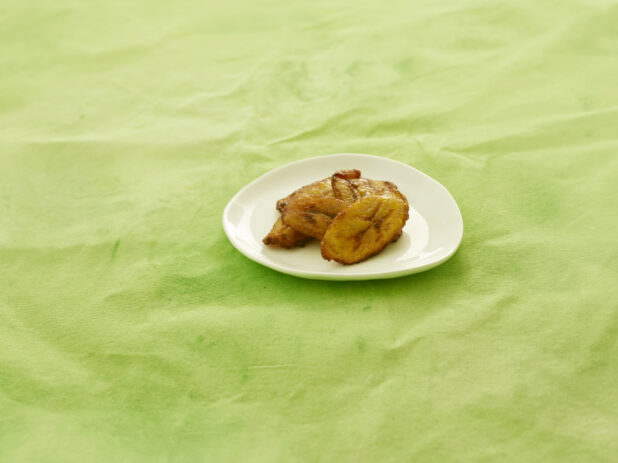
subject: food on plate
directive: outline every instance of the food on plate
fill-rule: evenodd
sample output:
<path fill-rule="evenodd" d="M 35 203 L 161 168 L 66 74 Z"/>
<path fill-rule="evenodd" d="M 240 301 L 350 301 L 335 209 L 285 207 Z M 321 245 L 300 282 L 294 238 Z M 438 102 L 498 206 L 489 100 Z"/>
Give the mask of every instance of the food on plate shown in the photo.
<path fill-rule="evenodd" d="M 379 181 L 363 178 L 359 178 L 350 182 L 356 190 L 358 195 L 362 197 L 369 195 L 382 195 L 389 194 L 397 196 L 402 201 L 407 204 L 408 204 L 407 200 L 394 183 L 387 181 Z"/>
<path fill-rule="evenodd" d="M 344 264 L 352 264 L 360 262 L 380 252 L 391 242 L 399 237 L 408 218 L 409 206 L 406 198 L 392 182 L 362 178 L 359 169 L 339 170 L 330 177 L 305 185 L 276 203 L 280 216 L 270 231 L 263 240 L 264 244 L 286 248 L 301 246 L 313 238 L 321 239 L 321 257 Z"/>
<path fill-rule="evenodd" d="M 357 200 L 358 198 L 358 193 L 350 180 L 359 179 L 361 174 L 359 170 L 353 169 L 355 170 L 337 171 L 331 178 L 331 185 L 335 198 L 342 200 L 349 204 Z"/>
<path fill-rule="evenodd" d="M 285 248 L 300 247 L 304 246 L 304 245 L 313 238 L 304 234 L 284 224 L 280 217 L 273 226 L 271 230 L 263 240 L 264 244 Z"/>
<path fill-rule="evenodd" d="M 302 187 L 292 193 L 286 197 L 277 201 L 276 207 L 279 212 L 283 213 L 289 205 L 306 198 L 327 197 L 334 197 L 330 178 L 326 178 Z"/>
<path fill-rule="evenodd" d="M 347 205 L 344 201 L 332 197 L 322 196 L 304 196 L 298 199 L 295 199 L 289 202 L 281 214 L 281 219 L 284 224 L 306 235 L 319 239 L 321 239 L 335 216 L 344 209 Z"/>
<path fill-rule="evenodd" d="M 353 179 L 357 179 L 361 177 L 361 171 L 357 169 L 349 169 L 347 170 L 340 170 L 334 173 L 332 177 L 330 178 L 335 177 L 340 178 L 348 180 Z"/>
<path fill-rule="evenodd" d="M 404 225 L 408 218 L 408 205 L 395 195 L 389 193 L 382 195 L 368 195 L 351 204 L 339 214 L 334 219 L 321 240 L 321 253 L 323 258 L 345 264 L 352 264 L 360 262 L 380 252 L 390 243 L 400 236 Z"/>
<path fill-rule="evenodd" d="M 345 202 L 336 198 L 332 185 L 332 178 L 326 178 L 302 187 L 286 197 L 277 202 L 277 208 L 281 214 L 281 219 L 284 224 L 308 236 L 321 239 L 333 218 L 346 206 Z M 347 183 L 345 179 L 360 178 L 360 171 L 355 170 L 339 171 L 333 175 L 341 176 L 341 181 Z"/>
<path fill-rule="evenodd" d="M 312 237 L 305 234 L 300 231 L 289 226 L 284 223 L 281 215 L 275 223 L 270 231 L 263 240 L 263 244 L 285 248 L 300 247 L 304 246 Z M 333 197 L 333 193 L 330 184 L 330 179 L 323 179 L 302 187 L 286 197 L 277 201 L 276 208 L 281 213 L 285 212 L 290 203 L 294 204 L 306 198 Z M 294 222 L 294 213 L 291 219 Z"/>

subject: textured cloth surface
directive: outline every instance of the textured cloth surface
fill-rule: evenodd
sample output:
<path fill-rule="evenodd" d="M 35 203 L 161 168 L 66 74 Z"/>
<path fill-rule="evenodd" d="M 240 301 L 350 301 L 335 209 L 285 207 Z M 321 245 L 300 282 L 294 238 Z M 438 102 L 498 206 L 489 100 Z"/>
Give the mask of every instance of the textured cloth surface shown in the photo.
<path fill-rule="evenodd" d="M 616 206 L 618 175 L 618 6 L 612 1 L 305 2 L 72 1 L 32 2 L 4 0 L 0 6 L 0 462 L 166 461 L 261 462 L 615 461 L 618 454 L 618 259 Z M 260 174 L 297 159 L 339 152 L 369 153 L 405 162 L 436 178 L 450 190 L 461 208 L 465 226 L 463 245 L 452 259 L 429 272 L 386 281 L 319 282 L 283 275 L 248 260 L 228 243 L 221 227 L 222 209 L 236 191 Z"/>

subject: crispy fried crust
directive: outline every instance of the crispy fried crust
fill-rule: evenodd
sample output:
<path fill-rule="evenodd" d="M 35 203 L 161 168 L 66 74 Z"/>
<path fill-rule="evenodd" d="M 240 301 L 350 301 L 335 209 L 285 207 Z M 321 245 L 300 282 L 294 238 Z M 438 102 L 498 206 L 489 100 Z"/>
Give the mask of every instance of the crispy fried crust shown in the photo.
<path fill-rule="evenodd" d="M 273 226 L 270 232 L 264 237 L 263 242 L 264 244 L 272 246 L 278 246 L 282 248 L 302 247 L 313 238 L 306 235 L 284 224 L 280 217 Z"/>
<path fill-rule="evenodd" d="M 360 170 L 356 169 L 351 169 L 349 170 L 339 170 L 332 175 L 330 182 L 335 198 L 342 200 L 349 204 L 351 204 L 359 198 L 356 188 L 350 182 L 350 180 L 360 178 Z"/>
<path fill-rule="evenodd" d="M 324 179 L 304 186 L 295 191 L 288 196 L 277 201 L 276 207 L 279 212 L 283 214 L 287 210 L 289 205 L 293 205 L 289 212 L 292 212 L 292 222 L 294 222 L 293 214 L 294 205 L 309 198 L 334 197 L 330 183 L 330 179 Z M 297 246 L 304 246 L 306 242 L 313 238 L 296 229 L 286 225 L 280 217 L 263 240 L 264 244 L 285 248 L 289 248 Z"/>
<path fill-rule="evenodd" d="M 338 177 L 333 175 L 331 179 L 331 183 L 334 195 L 338 199 L 350 204 L 356 201 L 359 197 L 357 191 L 349 181 L 343 178 Z"/>
<path fill-rule="evenodd" d="M 360 262 L 380 252 L 391 242 L 399 237 L 408 218 L 409 208 L 407 202 L 402 201 L 396 194 L 387 190 L 383 195 L 369 194 L 348 206 L 334 218 L 323 237 L 321 244 L 321 252 L 323 258 L 345 264 L 352 264 Z"/>
<path fill-rule="evenodd" d="M 353 169 L 351 170 L 341 170 L 334 173 L 331 177 L 331 185 L 333 192 L 335 198 L 342 200 L 349 204 L 355 202 L 359 197 L 358 193 L 350 180 L 355 179 L 359 179 L 361 174 L 360 170 Z"/>
<path fill-rule="evenodd" d="M 387 181 L 380 181 L 363 178 L 359 178 L 357 179 L 351 179 L 350 183 L 355 189 L 359 197 L 364 197 L 368 195 L 394 195 L 407 204 L 408 204 L 407 200 L 394 183 Z"/>
<path fill-rule="evenodd" d="M 346 203 L 333 197 L 307 196 L 289 202 L 282 213 L 282 220 L 284 224 L 306 235 L 316 238 L 321 239 L 335 216 L 345 208 Z"/>
<path fill-rule="evenodd" d="M 360 178 L 361 175 L 361 171 L 356 169 L 351 169 L 347 170 L 340 170 L 334 173 L 333 176 L 347 180 L 356 179 Z"/>
<path fill-rule="evenodd" d="M 326 178 L 304 186 L 295 191 L 286 197 L 277 201 L 276 207 L 279 212 L 283 213 L 290 204 L 308 197 L 334 197 L 330 178 Z"/>

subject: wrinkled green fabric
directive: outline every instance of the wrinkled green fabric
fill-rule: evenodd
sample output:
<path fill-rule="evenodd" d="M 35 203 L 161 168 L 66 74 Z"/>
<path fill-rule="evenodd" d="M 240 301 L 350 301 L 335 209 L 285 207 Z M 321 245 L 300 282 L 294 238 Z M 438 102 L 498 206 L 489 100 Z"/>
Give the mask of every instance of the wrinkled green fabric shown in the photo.
<path fill-rule="evenodd" d="M 428 2 L 120 2 L 22 2 L 6 0 L 0 4 L 0 462 L 210 461 L 215 462 L 401 462 L 405 461 L 610 462 L 618 457 L 618 260 L 616 203 L 618 199 L 618 5 L 611 1 Z M 405 162 L 442 182 L 459 202 L 465 227 L 463 243 L 454 258 L 428 272 L 392 280 L 359 282 L 315 282 L 281 274 L 248 260 L 228 243 L 221 226 L 222 209 L 235 192 L 258 175 L 297 159 L 339 152 L 369 153 Z"/>

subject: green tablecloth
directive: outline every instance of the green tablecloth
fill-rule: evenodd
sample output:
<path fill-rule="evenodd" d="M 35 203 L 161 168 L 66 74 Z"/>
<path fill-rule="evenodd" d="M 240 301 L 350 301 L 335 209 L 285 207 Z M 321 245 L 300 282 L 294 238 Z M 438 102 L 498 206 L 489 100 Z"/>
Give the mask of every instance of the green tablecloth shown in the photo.
<path fill-rule="evenodd" d="M 618 173 L 618 6 L 613 1 L 427 2 L 120 2 L 22 2 L 6 0 L 0 5 L 0 462 L 173 461 L 254 462 L 400 462 L 405 461 L 610 462 L 618 457 L 618 257 L 616 212 Z M 294 160 L 337 152 L 371 153 L 405 162 L 441 181 L 458 201 L 466 224 L 462 246 L 451 260 L 431 271 L 394 280 L 344 283 L 309 281 L 277 273 L 246 259 L 228 243 L 221 227 L 222 208 L 238 189 L 264 172 Z"/>

